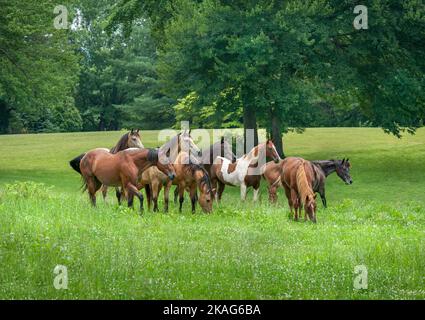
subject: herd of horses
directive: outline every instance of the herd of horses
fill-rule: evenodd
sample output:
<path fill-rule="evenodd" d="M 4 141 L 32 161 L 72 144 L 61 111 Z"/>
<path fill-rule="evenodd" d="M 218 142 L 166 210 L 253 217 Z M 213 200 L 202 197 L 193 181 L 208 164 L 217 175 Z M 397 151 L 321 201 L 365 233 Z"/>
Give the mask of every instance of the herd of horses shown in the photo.
<path fill-rule="evenodd" d="M 174 193 L 174 203 L 179 199 L 179 209 L 181 213 L 185 191 L 189 193 L 193 213 L 195 213 L 197 201 L 205 213 L 212 213 L 213 201 L 220 202 L 226 185 L 240 187 L 241 201 L 245 200 L 248 188 L 253 188 L 254 202 L 258 200 L 261 180 L 265 180 L 268 185 L 269 201 L 273 203 L 277 202 L 277 189 L 284 188 L 293 220 L 299 220 L 304 207 L 304 218 L 316 223 L 316 192 L 320 195 L 324 207 L 326 207 L 325 184 L 326 177 L 334 172 L 347 184 L 352 184 L 349 159 L 337 160 L 310 161 L 297 157 L 288 157 L 281 159 L 271 139 L 256 146 L 246 154 L 237 159 L 230 144 L 223 138 L 202 152 L 198 146 L 194 143 L 189 131 L 185 130 L 160 147 L 153 149 L 144 148 L 140 135 L 139 130 L 132 130 L 122 136 L 113 149 L 96 148 L 78 156 L 70 161 L 70 166 L 82 176 L 84 190 L 87 190 L 93 206 L 96 206 L 96 193 L 101 189 L 105 200 L 108 187 L 115 187 L 119 204 L 126 198 L 129 207 L 133 207 L 134 197 L 139 199 L 142 212 L 144 198 L 141 191 L 145 189 L 149 211 L 153 201 L 153 211 L 158 211 L 158 196 L 164 187 L 164 211 L 167 212 L 169 207 L 169 194 L 172 184 L 176 186 Z M 259 159 L 270 159 L 270 161 L 261 165 Z"/>

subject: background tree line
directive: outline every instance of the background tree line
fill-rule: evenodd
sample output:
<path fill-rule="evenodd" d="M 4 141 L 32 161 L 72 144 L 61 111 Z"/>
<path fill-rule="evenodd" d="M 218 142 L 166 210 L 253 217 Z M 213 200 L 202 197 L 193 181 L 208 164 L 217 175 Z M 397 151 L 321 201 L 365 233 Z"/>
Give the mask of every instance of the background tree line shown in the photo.
<path fill-rule="evenodd" d="M 233 0 L 140 0 L 63 1 L 70 14 L 71 28 L 58 30 L 53 27 L 55 1 L 12 1 L 0 0 L 0 115 L 0 133 L 111 130 L 132 127 L 155 129 L 173 126 L 180 120 L 190 120 L 194 127 L 238 127 L 253 128 L 264 127 L 277 143 L 287 130 L 300 130 L 308 126 L 378 126 L 398 136 L 406 129 L 410 132 L 423 125 L 425 114 L 424 72 L 425 6 L 420 0 L 367 1 L 369 21 L 367 30 L 357 30 L 353 27 L 354 3 L 348 0 L 273 1 Z"/>

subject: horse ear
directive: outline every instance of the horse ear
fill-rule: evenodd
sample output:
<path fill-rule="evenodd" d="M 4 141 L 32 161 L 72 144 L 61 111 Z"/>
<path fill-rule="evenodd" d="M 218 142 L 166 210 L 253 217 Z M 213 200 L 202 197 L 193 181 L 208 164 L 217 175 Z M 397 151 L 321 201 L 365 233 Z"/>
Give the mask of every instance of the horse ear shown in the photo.
<path fill-rule="evenodd" d="M 131 134 L 133 134 L 134 130 L 135 129 L 131 129 Z"/>
<path fill-rule="evenodd" d="M 345 159 L 344 157 L 341 163 L 342 164 L 344 164 L 345 160 Z"/>
<path fill-rule="evenodd" d="M 136 132 L 139 133 L 140 128 L 139 130 L 138 128 Z"/>

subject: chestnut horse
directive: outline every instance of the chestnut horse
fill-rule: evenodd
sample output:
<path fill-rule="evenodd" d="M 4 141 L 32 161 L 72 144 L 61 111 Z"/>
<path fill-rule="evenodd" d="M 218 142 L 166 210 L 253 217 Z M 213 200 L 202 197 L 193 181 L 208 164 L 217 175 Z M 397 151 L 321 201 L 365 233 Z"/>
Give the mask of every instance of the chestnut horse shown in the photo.
<path fill-rule="evenodd" d="M 140 201 L 140 210 L 143 211 L 143 197 L 137 188 L 137 180 L 144 171 L 150 167 L 155 165 L 160 170 L 169 176 L 170 180 L 174 178 L 175 172 L 173 167 L 163 149 L 142 149 L 132 148 L 121 151 L 115 154 L 111 154 L 108 149 L 102 149 L 100 148 L 87 152 L 85 156 L 81 159 L 80 168 L 84 183 L 85 189 L 87 189 L 93 206 L 96 206 L 96 193 L 102 185 L 109 186 L 121 187 L 127 199 L 129 208 L 133 206 L 133 199 L 136 195 Z"/>
<path fill-rule="evenodd" d="M 132 129 L 131 131 L 126 133 L 121 137 L 117 143 L 110 151 L 113 154 L 126 149 L 131 148 L 145 148 L 141 141 L 139 130 Z M 81 174 L 80 168 L 80 164 L 81 160 L 86 153 L 83 153 L 70 161 L 71 167 L 76 171 Z M 102 190 L 103 198 L 106 199 L 107 191 L 107 186 L 102 186 Z M 116 193 L 119 200 L 120 201 L 119 195 L 121 194 L 120 189 L 116 188 Z"/>
<path fill-rule="evenodd" d="M 211 177 L 211 171 L 212 165 L 217 157 L 219 156 L 223 157 L 232 161 L 232 163 L 236 161 L 236 157 L 232 150 L 232 145 L 224 139 L 223 135 L 218 142 L 213 144 L 207 149 L 202 151 L 202 156 L 199 165 L 201 163 Z M 219 193 L 221 195 L 224 189 L 224 184 L 217 180 Z M 179 191 L 177 186 L 174 191 L 174 203 L 178 203 L 177 202 Z"/>
<path fill-rule="evenodd" d="M 151 167 L 143 173 L 139 182 L 139 188 L 145 187 L 149 209 L 152 199 L 154 203 L 154 211 L 158 211 L 158 195 L 163 186 L 165 186 L 164 193 L 164 209 L 167 213 L 169 202 L 169 192 L 172 184 L 177 185 L 178 188 L 180 204 L 179 209 L 181 213 L 184 198 L 183 195 L 185 190 L 189 192 L 192 205 L 192 213 L 195 212 L 196 199 L 205 213 L 210 213 L 212 210 L 212 198 L 213 192 L 208 174 L 205 169 L 201 165 L 193 163 L 189 158 L 189 154 L 185 152 L 180 152 L 177 157 L 173 165 L 176 173 L 175 179 L 171 181 L 168 177 L 155 167 Z M 197 188 L 199 189 L 200 194 L 197 198 Z"/>
<path fill-rule="evenodd" d="M 259 160 L 268 157 L 277 162 L 281 159 L 272 140 L 268 139 L 267 141 L 256 146 L 250 152 L 238 159 L 233 163 L 228 159 L 221 157 L 217 157 L 212 166 L 211 171 L 211 179 L 214 190 L 219 182 L 220 186 L 221 186 L 216 194 L 216 199 L 220 200 L 224 189 L 224 185 L 240 186 L 241 200 L 244 201 L 246 197 L 247 188 L 252 187 L 254 188 L 254 202 L 258 199 L 259 190 L 261 177 L 259 168 L 254 167 L 259 165 Z"/>
<path fill-rule="evenodd" d="M 350 173 L 351 164 L 348 159 L 339 160 L 323 160 L 311 161 L 314 170 L 313 191 L 319 193 L 324 207 L 327 208 L 327 202 L 325 194 L 325 184 L 327 176 L 328 176 L 334 172 L 336 172 L 340 179 L 347 184 L 352 184 L 353 182 Z M 277 190 L 279 186 L 282 186 L 281 180 L 282 170 L 282 163 L 276 164 L 272 162 L 269 162 L 262 168 L 263 176 L 268 182 L 269 199 L 272 203 L 277 201 Z"/>
<path fill-rule="evenodd" d="M 287 157 L 282 162 L 282 182 L 290 209 L 292 215 L 294 209 L 294 218 L 297 222 L 299 216 L 301 216 L 301 211 L 303 207 L 305 212 L 304 218 L 307 220 L 307 215 L 312 222 L 316 223 L 316 195 L 313 190 L 312 186 L 314 177 L 314 169 L 311 163 L 301 158 L 291 157 Z"/>

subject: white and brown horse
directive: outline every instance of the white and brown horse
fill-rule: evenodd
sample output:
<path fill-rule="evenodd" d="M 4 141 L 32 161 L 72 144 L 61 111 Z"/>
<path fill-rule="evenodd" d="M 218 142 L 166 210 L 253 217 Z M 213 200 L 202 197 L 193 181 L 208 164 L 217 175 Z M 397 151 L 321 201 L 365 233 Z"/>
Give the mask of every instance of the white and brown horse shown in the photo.
<path fill-rule="evenodd" d="M 224 189 L 224 185 L 240 186 L 241 200 L 245 201 L 246 197 L 247 188 L 252 187 L 254 188 L 254 200 L 255 202 L 258 198 L 261 176 L 259 165 L 261 159 L 264 163 L 267 157 L 273 159 L 273 161 L 277 162 L 281 159 L 272 140 L 268 139 L 267 141 L 256 146 L 251 151 L 232 163 L 231 160 L 221 157 L 216 158 L 210 170 L 211 174 L 212 187 L 216 190 L 216 199 L 220 200 Z M 218 183 L 218 189 L 217 189 L 216 189 Z"/>

